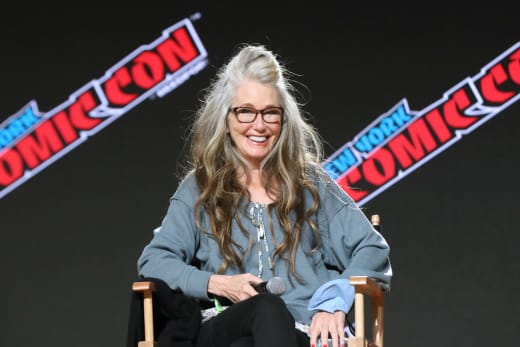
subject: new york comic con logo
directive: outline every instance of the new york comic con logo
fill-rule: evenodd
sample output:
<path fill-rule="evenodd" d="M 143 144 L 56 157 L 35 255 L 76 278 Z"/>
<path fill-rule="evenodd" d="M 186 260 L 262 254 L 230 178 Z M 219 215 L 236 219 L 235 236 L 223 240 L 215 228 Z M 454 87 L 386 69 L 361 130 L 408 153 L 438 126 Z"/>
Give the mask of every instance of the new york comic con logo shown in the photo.
<path fill-rule="evenodd" d="M 67 101 L 47 113 L 40 114 L 34 100 L 0 125 L 0 198 L 2 197 L 150 96 L 164 96 L 207 65 L 207 55 L 189 20 L 184 20 L 164 31 L 162 36 L 152 43 L 138 49 L 113 67 L 101 78 L 86 85 L 69 97 Z M 406 98 L 380 116 L 332 155 L 323 164 L 326 170 L 359 205 L 364 204 L 449 147 L 518 100 L 520 89 L 520 43 L 517 43 L 481 69 L 477 75 L 466 78 L 449 90 L 438 100 L 420 111 L 410 111 Z"/>
<path fill-rule="evenodd" d="M 191 76 L 202 70 L 207 64 L 207 54 L 190 20 L 184 19 L 163 31 L 161 36 L 151 43 L 140 47 L 109 69 L 101 78 L 91 81 L 72 94 L 67 100 L 49 112 L 41 113 L 38 109 L 36 101 L 32 100 L 18 112 L 0 124 L 0 198 L 1 198 L 114 121 L 148 98 L 157 96 L 162 97 L 182 84 Z"/>
<path fill-rule="evenodd" d="M 482 68 L 477 75 L 465 79 L 444 93 L 440 99 L 420 111 L 410 111 L 406 99 L 401 100 L 397 105 L 379 117 L 325 161 L 324 167 L 346 192 L 361 206 L 452 145 L 508 107 L 519 99 L 520 85 L 520 41 Z"/>

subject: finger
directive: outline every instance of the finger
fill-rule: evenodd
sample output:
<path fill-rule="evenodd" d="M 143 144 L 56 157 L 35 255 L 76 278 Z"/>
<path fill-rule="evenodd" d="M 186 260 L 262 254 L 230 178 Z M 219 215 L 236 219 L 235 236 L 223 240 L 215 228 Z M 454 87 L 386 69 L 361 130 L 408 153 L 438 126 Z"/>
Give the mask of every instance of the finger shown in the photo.
<path fill-rule="evenodd" d="M 342 330 L 340 330 L 338 334 L 338 347 L 344 347 L 346 344 L 345 336 Z"/>
<path fill-rule="evenodd" d="M 343 312 L 337 311 L 334 315 L 336 323 L 337 331 L 338 331 L 339 343 L 340 347 L 344 347 L 345 343 L 345 315 Z"/>
<path fill-rule="evenodd" d="M 330 333 L 329 331 L 330 339 L 330 343 L 332 345 L 327 347 L 339 347 L 339 340 L 338 333 L 334 330 L 336 329 L 331 329 Z"/>
<path fill-rule="evenodd" d="M 340 347 L 344 347 L 345 343 L 345 334 L 343 326 L 342 326 L 340 330 L 339 328 L 339 343 Z"/>
<path fill-rule="evenodd" d="M 311 347 L 315 347 L 317 343 L 317 339 L 318 335 L 316 331 L 317 330 L 312 327 L 312 323 L 310 327 L 309 327 L 310 339 L 310 343 Z"/>
<path fill-rule="evenodd" d="M 247 289 L 243 292 L 247 295 L 247 298 L 258 295 L 259 294 L 255 289 L 251 287 L 251 289 Z"/>
<path fill-rule="evenodd" d="M 261 278 L 250 273 L 247 273 L 243 275 L 245 280 L 249 281 L 247 282 L 259 283 L 263 281 Z"/>
<path fill-rule="evenodd" d="M 339 321 L 335 319 L 333 319 L 332 324 L 329 330 L 329 335 L 330 335 L 332 347 L 342 347 L 340 346 L 344 343 L 343 336 L 343 328 Z"/>
<path fill-rule="evenodd" d="M 324 347 L 329 347 L 328 344 L 328 338 L 329 333 L 328 329 L 324 328 L 323 327 L 320 331 L 321 346 Z"/>
<path fill-rule="evenodd" d="M 330 341 L 330 345 L 331 343 L 332 347 L 339 347 L 339 334 L 336 328 L 336 326 L 333 326 L 329 331 Z"/>
<path fill-rule="evenodd" d="M 242 285 L 241 290 L 248 295 L 248 297 L 257 295 L 258 293 L 253 287 L 250 281 L 248 281 Z"/>

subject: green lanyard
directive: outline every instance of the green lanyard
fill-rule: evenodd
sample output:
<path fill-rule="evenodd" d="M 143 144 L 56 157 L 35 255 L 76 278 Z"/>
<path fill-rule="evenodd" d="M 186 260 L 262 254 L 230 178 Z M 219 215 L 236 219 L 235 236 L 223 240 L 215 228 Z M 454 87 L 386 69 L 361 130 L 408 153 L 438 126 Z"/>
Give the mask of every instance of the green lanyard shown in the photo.
<path fill-rule="evenodd" d="M 224 309 L 220 303 L 217 298 L 214 298 L 214 302 L 215 308 L 218 313 L 220 313 L 224 311 Z"/>

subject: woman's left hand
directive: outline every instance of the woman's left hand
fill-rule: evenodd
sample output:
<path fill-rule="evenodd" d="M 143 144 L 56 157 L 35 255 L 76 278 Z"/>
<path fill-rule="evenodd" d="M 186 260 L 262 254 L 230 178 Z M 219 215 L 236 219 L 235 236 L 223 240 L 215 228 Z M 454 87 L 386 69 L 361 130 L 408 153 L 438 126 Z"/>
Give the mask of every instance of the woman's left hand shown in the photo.
<path fill-rule="evenodd" d="M 328 339 L 330 335 L 332 343 L 332 347 L 344 347 L 345 335 L 344 331 L 345 323 L 345 313 L 341 311 L 336 311 L 332 313 L 321 311 L 313 315 L 311 324 L 309 328 L 311 346 L 316 346 L 318 338 L 321 338 L 321 347 L 328 346 Z"/>

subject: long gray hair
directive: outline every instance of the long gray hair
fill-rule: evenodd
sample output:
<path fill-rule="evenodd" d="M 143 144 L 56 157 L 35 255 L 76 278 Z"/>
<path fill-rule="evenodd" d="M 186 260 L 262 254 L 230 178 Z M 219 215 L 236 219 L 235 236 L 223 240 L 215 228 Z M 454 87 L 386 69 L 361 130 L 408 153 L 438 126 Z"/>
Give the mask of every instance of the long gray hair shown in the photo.
<path fill-rule="evenodd" d="M 200 108 L 197 112 L 191 134 L 191 140 L 189 170 L 194 171 L 201 192 L 195 209 L 196 219 L 201 229 L 199 214 L 202 208 L 209 214 L 209 230 L 202 230 L 214 236 L 220 247 L 224 259 L 220 270 L 221 274 L 230 266 L 243 267 L 240 255 L 236 253 L 233 246 L 237 246 L 231 238 L 231 226 L 233 218 L 237 221 L 243 232 L 249 237 L 249 233 L 242 227 L 237 215 L 240 203 L 250 197 L 247 188 L 239 182 L 237 172 L 248 172 L 246 161 L 235 148 L 227 131 L 227 117 L 238 86 L 245 80 L 252 80 L 274 86 L 279 95 L 279 99 L 284 110 L 284 120 L 279 138 L 268 155 L 261 163 L 262 178 L 267 194 L 277 201 L 270 207 L 275 209 L 284 232 L 284 238 L 272 253 L 274 257 L 280 256 L 287 260 L 287 266 L 299 281 L 300 279 L 295 269 L 295 256 L 304 223 L 309 223 L 319 243 L 319 233 L 316 225 L 311 217 L 319 206 L 319 199 L 316 187 L 309 175 L 309 170 L 314 171 L 321 166 L 323 155 L 322 142 L 316 130 L 305 120 L 296 97 L 296 90 L 290 82 L 289 73 L 273 53 L 261 45 L 246 44 L 239 47 L 238 53 L 218 71 L 216 77 L 207 89 Z M 314 202 L 307 211 L 304 205 L 304 190 L 311 192 Z"/>

